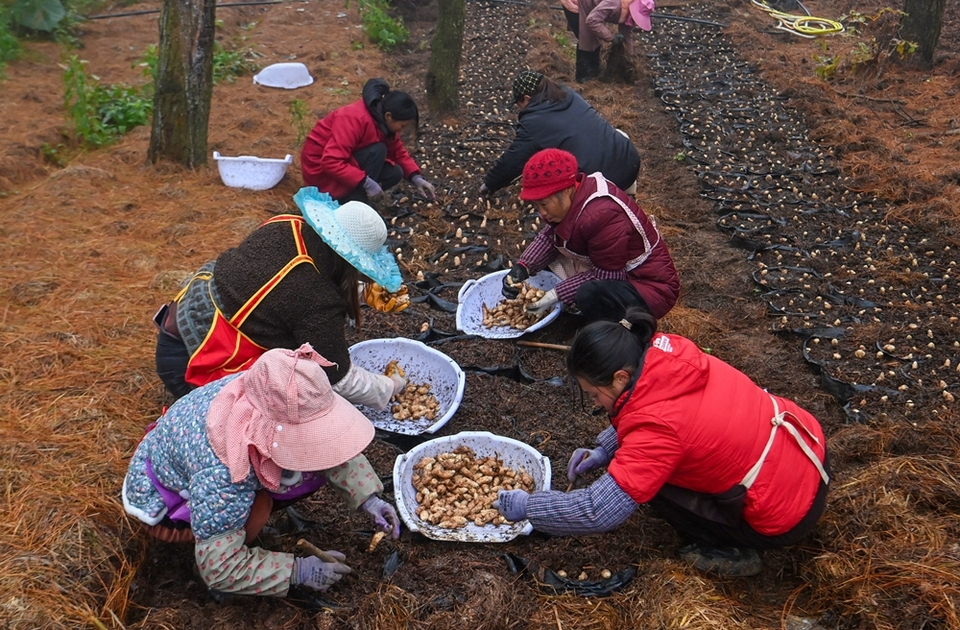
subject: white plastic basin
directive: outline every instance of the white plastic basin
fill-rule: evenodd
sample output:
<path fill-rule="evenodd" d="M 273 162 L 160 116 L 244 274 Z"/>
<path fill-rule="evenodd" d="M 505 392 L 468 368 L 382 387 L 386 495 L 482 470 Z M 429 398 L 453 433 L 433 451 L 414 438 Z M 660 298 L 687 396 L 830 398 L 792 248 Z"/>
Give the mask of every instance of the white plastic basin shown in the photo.
<path fill-rule="evenodd" d="M 283 177 L 288 167 L 293 162 L 293 156 L 289 154 L 283 159 L 261 158 L 254 156 L 225 157 L 214 150 L 213 157 L 217 163 L 220 176 L 224 184 L 229 187 L 242 188 L 254 190 L 267 190 L 277 185 Z"/>
<path fill-rule="evenodd" d="M 502 293 L 502 279 L 510 270 L 502 270 L 484 276 L 475 280 L 471 279 L 463 284 L 458 294 L 458 305 L 456 313 L 456 327 L 466 333 L 486 338 L 501 339 L 517 338 L 528 332 L 533 332 L 546 326 L 557 318 L 562 310 L 563 304 L 559 301 L 548 314 L 525 330 L 521 330 L 507 326 L 488 328 L 483 325 L 483 304 L 492 309 L 505 299 Z M 524 281 L 529 285 L 546 291 L 555 287 L 560 281 L 559 276 L 548 270 L 544 270 Z"/>
<path fill-rule="evenodd" d="M 263 86 L 286 89 L 294 89 L 312 84 L 314 80 L 304 63 L 295 62 L 273 64 L 266 67 L 253 77 L 253 82 Z"/>
<path fill-rule="evenodd" d="M 408 383 L 430 384 L 431 392 L 439 401 L 439 414 L 433 421 L 423 418 L 407 420 L 395 420 L 389 408 L 378 410 L 362 405 L 356 406 L 379 429 L 390 432 L 411 435 L 435 432 L 449 421 L 457 410 L 462 399 L 465 385 L 465 375 L 456 362 L 448 356 L 418 341 L 404 338 L 372 339 L 355 344 L 350 349 L 351 362 L 372 372 L 382 374 L 390 360 L 396 360 L 405 371 Z"/>
<path fill-rule="evenodd" d="M 478 457 L 495 456 L 505 465 L 515 470 L 523 469 L 533 478 L 536 491 L 550 490 L 552 473 L 549 459 L 529 445 L 519 441 L 487 432 L 468 432 L 438 438 L 422 443 L 396 459 L 393 474 L 394 488 L 397 510 L 407 528 L 434 540 L 487 543 L 492 542 L 507 542 L 521 535 L 528 535 L 533 531 L 533 527 L 528 520 L 502 525 L 489 524 L 481 527 L 469 522 L 464 528 L 446 529 L 422 520 L 417 513 L 416 491 L 413 485 L 414 466 L 423 458 L 453 451 L 460 446 L 466 446 L 472 449 Z"/>

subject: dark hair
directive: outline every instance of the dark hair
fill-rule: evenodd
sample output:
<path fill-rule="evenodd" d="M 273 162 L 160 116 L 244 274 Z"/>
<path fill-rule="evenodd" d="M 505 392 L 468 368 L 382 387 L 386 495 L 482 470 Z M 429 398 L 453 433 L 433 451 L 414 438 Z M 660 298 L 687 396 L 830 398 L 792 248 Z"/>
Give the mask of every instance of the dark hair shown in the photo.
<path fill-rule="evenodd" d="M 391 90 L 382 97 L 381 104 L 382 114 L 390 113 L 393 120 L 399 121 L 414 120 L 414 132 L 418 131 L 419 123 L 419 117 L 418 108 L 413 98 L 407 93 L 403 91 Z"/>
<path fill-rule="evenodd" d="M 574 340 L 566 358 L 567 368 L 571 376 L 580 378 L 595 386 L 608 386 L 612 384 L 614 375 L 618 370 L 624 370 L 634 376 L 657 328 L 657 321 L 650 313 L 643 309 L 634 307 L 627 310 L 625 317 L 620 322 L 596 321 L 589 324 L 579 331 Z M 624 325 L 623 321 L 628 323 L 630 327 Z"/>
<path fill-rule="evenodd" d="M 566 93 L 561 85 L 545 76 L 544 76 L 531 96 L 531 103 L 546 101 L 553 102 L 561 102 L 567 98 Z"/>
<path fill-rule="evenodd" d="M 361 326 L 361 307 L 358 286 L 361 274 L 355 267 L 334 251 L 333 264 L 330 277 L 336 282 L 338 292 L 346 304 L 348 316 L 355 320 L 358 332 Z"/>

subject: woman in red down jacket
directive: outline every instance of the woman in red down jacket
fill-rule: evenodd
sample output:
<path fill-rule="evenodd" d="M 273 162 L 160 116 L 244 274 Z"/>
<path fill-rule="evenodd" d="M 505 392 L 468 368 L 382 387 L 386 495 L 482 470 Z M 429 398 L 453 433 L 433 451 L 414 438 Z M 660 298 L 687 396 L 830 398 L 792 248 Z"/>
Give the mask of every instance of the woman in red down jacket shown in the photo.
<path fill-rule="evenodd" d="M 568 463 L 568 478 L 572 481 L 588 471 L 605 467 L 607 472 L 587 488 L 566 492 L 501 491 L 496 507 L 510 520 L 529 519 L 535 529 L 554 535 L 579 535 L 609 531 L 627 520 L 640 504 L 647 503 L 690 543 L 678 550 L 681 558 L 699 569 L 730 577 L 754 576 L 763 568 L 757 550 L 793 545 L 812 530 L 823 512 L 830 478 L 825 438 L 817 419 L 790 400 L 769 394 L 744 374 L 680 336 L 656 333 L 656 321 L 646 312 L 633 307 L 620 322 L 598 321 L 585 326 L 577 335 L 567 356 L 567 369 L 588 396 L 610 414 L 611 425 L 597 436 L 595 447 L 575 449 Z"/>
<path fill-rule="evenodd" d="M 301 155 L 301 169 L 305 186 L 313 186 L 328 194 L 342 204 L 348 201 L 359 201 L 377 206 L 385 199 L 384 191 L 393 187 L 405 178 L 410 180 L 423 196 L 435 199 L 435 189 L 422 175 L 419 167 L 405 148 L 400 135 L 403 130 L 411 126 L 415 131 L 419 121 L 417 105 L 410 95 L 403 91 L 391 90 L 383 79 L 369 79 L 363 87 L 361 99 L 349 105 L 336 109 L 317 122 L 305 140 Z"/>

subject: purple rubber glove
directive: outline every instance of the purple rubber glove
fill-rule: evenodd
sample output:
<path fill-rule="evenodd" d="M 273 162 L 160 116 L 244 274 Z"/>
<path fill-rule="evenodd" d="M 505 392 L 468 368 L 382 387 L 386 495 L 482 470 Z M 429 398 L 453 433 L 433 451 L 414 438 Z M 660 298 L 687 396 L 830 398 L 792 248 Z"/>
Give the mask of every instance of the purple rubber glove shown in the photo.
<path fill-rule="evenodd" d="M 501 515 L 509 521 L 516 522 L 526 519 L 526 507 L 530 494 L 523 490 L 500 490 L 498 493 L 498 499 L 492 503 L 494 508 L 498 509 Z"/>
<path fill-rule="evenodd" d="M 352 572 L 350 567 L 340 562 L 325 562 L 313 556 L 296 558 L 291 583 L 308 587 L 317 591 L 326 591 L 344 576 Z M 326 552 L 338 560 L 345 560 L 344 554 L 333 550 Z"/>
<path fill-rule="evenodd" d="M 610 458 L 605 449 L 601 445 L 593 449 L 579 448 L 575 450 L 568 464 L 568 480 L 572 483 L 578 476 L 595 469 L 609 464 Z"/>
<path fill-rule="evenodd" d="M 416 187 L 421 195 L 432 200 L 436 200 L 435 187 L 431 184 L 419 174 L 417 174 L 412 177 L 411 181 Z"/>
<path fill-rule="evenodd" d="M 368 176 L 363 183 L 363 187 L 368 197 L 373 198 L 377 197 L 383 194 L 383 189 L 375 180 Z"/>
<path fill-rule="evenodd" d="M 485 195 L 490 193 L 490 191 L 486 184 L 482 183 L 480 187 L 479 192 L 481 195 Z"/>
<path fill-rule="evenodd" d="M 400 532 L 400 523 L 398 515 L 394 507 L 387 502 L 372 494 L 361 506 L 363 510 L 369 514 L 374 520 L 377 527 L 386 532 L 395 540 L 399 538 Z"/>

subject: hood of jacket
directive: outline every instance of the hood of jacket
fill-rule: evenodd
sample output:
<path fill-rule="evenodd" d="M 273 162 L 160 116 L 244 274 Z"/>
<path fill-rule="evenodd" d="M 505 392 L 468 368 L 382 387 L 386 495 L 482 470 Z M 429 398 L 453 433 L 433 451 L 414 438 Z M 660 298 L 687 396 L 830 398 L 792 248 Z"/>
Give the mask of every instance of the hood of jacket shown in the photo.
<path fill-rule="evenodd" d="M 562 112 L 570 108 L 574 102 L 573 92 L 568 88 L 564 88 L 565 97 L 559 101 L 550 101 L 545 99 L 537 101 L 532 101 L 522 110 L 518 114 L 518 120 L 527 115 L 533 114 Z"/>
<path fill-rule="evenodd" d="M 624 393 L 617 402 L 617 413 L 610 420 L 615 427 L 619 426 L 620 412 L 631 404 L 625 397 L 629 396 L 632 400 L 643 401 L 643 405 L 647 407 L 673 399 L 683 397 L 705 388 L 709 377 L 710 367 L 710 358 L 688 339 L 674 335 L 657 333 L 653 338 L 644 358 L 641 374 L 632 389 Z"/>
<path fill-rule="evenodd" d="M 362 88 L 362 99 L 367 109 L 380 131 L 385 135 L 389 137 L 393 135 L 387 128 L 382 109 L 382 99 L 389 91 L 389 86 L 385 80 L 380 78 L 374 78 L 367 81 Z"/>

